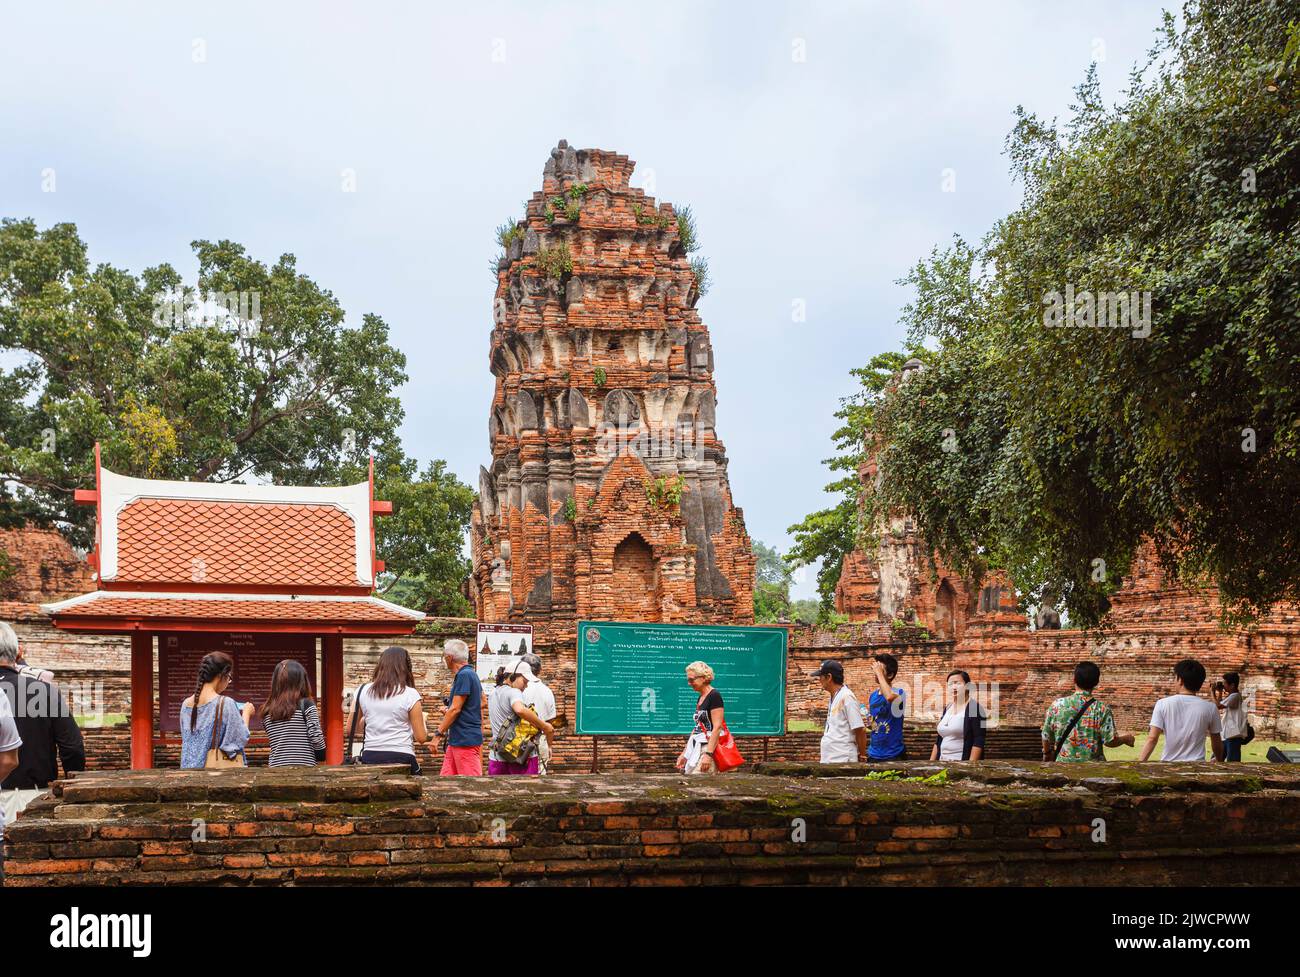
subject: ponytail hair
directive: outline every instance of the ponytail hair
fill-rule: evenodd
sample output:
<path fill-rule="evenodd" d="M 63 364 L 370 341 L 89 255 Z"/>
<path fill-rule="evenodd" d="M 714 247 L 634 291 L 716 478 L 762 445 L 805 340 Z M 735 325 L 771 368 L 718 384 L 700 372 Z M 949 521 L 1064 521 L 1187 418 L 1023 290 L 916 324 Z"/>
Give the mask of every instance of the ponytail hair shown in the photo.
<path fill-rule="evenodd" d="M 500 686 L 505 683 L 508 673 L 504 666 L 498 668 L 495 677 L 495 682 L 496 686 Z"/>
<path fill-rule="evenodd" d="M 231 672 L 233 668 L 233 659 L 227 654 L 219 651 L 210 653 L 203 658 L 199 666 L 191 713 L 191 733 L 196 729 L 197 717 L 200 695 L 204 686 Z"/>

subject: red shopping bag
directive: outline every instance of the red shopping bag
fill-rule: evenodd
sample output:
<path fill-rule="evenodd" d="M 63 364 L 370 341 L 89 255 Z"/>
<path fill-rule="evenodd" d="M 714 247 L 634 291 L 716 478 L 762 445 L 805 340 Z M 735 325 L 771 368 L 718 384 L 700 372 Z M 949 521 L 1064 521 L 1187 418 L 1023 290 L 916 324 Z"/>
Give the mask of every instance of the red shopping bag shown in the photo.
<path fill-rule="evenodd" d="M 725 772 L 744 764 L 744 759 L 740 752 L 732 735 L 724 722 L 721 728 L 713 757 L 714 762 L 719 772 Z"/>

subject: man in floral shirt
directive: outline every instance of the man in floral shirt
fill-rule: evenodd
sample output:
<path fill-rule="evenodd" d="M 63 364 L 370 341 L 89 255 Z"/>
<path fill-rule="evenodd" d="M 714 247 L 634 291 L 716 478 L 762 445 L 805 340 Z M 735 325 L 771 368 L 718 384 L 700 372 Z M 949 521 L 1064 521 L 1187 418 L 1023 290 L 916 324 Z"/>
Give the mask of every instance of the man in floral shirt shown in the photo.
<path fill-rule="evenodd" d="M 1100 681 L 1100 669 L 1094 662 L 1086 661 L 1078 664 L 1074 672 L 1075 693 L 1055 700 L 1048 709 L 1042 729 L 1043 757 L 1045 761 L 1084 762 L 1105 759 L 1103 747 L 1132 746 L 1136 740 L 1133 734 L 1117 735 L 1111 709 L 1093 698 L 1093 691 Z M 1071 730 L 1057 755 L 1057 747 L 1073 719 L 1090 699 L 1093 699 Z"/>

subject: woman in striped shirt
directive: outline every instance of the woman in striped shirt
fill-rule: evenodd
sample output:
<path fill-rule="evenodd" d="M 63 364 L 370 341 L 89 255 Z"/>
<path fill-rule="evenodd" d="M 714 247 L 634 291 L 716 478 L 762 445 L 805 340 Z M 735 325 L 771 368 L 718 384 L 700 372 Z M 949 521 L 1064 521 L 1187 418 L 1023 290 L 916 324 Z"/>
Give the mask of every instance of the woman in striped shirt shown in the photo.
<path fill-rule="evenodd" d="M 312 695 L 306 671 L 298 661 L 284 660 L 277 664 L 273 674 L 270 694 L 263 712 L 263 720 L 270 743 L 269 766 L 313 766 L 324 759 L 325 744 L 318 714 Z"/>

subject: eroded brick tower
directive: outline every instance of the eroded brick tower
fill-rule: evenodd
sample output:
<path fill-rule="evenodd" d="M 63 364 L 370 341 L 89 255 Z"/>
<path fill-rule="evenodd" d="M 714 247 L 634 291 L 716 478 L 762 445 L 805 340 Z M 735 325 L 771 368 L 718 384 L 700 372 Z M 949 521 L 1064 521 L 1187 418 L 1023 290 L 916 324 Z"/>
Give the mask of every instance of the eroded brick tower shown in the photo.
<path fill-rule="evenodd" d="M 561 140 L 545 166 L 542 189 L 529 199 L 525 218 L 502 235 L 505 252 L 499 262 L 490 361 L 497 382 L 489 418 L 492 465 L 482 468 L 471 530 L 473 568 L 468 587 L 480 621 L 535 624 L 538 642 L 572 641 L 577 619 L 710 623 L 753 623 L 754 562 L 741 511 L 732 504 L 725 451 L 715 432 L 716 393 L 709 333 L 695 309 L 700 291 L 673 208 L 628 185 L 635 164 L 625 156 L 601 150 L 574 150 Z"/>

